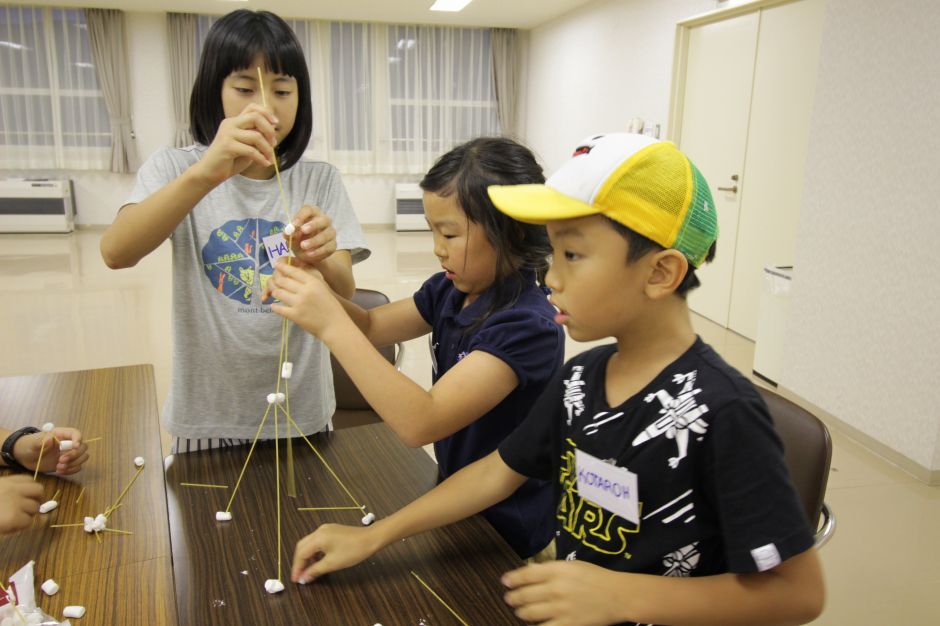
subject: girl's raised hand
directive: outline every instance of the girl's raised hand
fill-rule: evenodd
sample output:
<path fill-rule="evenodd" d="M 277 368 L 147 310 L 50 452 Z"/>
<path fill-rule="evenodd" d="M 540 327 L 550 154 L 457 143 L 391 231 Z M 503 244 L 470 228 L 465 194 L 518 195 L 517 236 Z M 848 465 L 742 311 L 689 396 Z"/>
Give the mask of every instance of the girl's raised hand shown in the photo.
<path fill-rule="evenodd" d="M 274 147 L 276 143 L 275 125 L 279 122 L 272 112 L 255 103 L 251 103 L 237 116 L 224 119 L 221 123 L 211 144 L 205 154 L 197 165 L 199 173 L 212 185 L 220 184 L 232 176 L 242 172 L 254 163 L 266 168 L 273 165 L 275 157 Z"/>
<path fill-rule="evenodd" d="M 336 299 L 320 273 L 314 269 L 303 269 L 288 264 L 286 257 L 282 257 L 277 262 L 275 271 L 267 283 L 265 297 L 271 295 L 281 302 L 272 305 L 272 310 L 313 334 L 322 339 L 330 324 L 343 318 L 348 319 L 342 306 Z"/>
<path fill-rule="evenodd" d="M 284 236 L 291 242 L 293 252 L 302 263 L 309 265 L 314 265 L 332 255 L 336 250 L 336 231 L 332 224 L 331 218 L 318 207 L 306 205 L 301 208 L 293 218 L 291 222 L 296 230 L 292 237 Z"/>

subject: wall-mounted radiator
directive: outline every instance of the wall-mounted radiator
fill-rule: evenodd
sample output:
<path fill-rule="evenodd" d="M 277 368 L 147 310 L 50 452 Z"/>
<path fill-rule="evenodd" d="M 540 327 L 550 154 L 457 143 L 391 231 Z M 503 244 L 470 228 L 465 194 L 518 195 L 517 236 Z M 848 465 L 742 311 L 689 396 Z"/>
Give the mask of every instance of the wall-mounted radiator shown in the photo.
<path fill-rule="evenodd" d="M 424 215 L 422 199 L 424 194 L 417 183 L 397 183 L 395 187 L 396 231 L 425 231 L 430 230 Z"/>
<path fill-rule="evenodd" d="M 7 233 L 46 232 L 71 232 L 74 227 L 74 196 L 71 180 L 0 180 L 0 232 Z"/>

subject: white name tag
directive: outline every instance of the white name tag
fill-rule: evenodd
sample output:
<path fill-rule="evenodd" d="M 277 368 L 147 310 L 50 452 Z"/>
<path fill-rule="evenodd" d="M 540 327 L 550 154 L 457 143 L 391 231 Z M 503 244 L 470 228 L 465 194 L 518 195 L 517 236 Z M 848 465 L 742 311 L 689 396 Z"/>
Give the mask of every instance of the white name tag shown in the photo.
<path fill-rule="evenodd" d="M 280 257 L 288 255 L 290 252 L 287 242 L 284 238 L 282 233 L 276 233 L 265 237 L 262 240 L 268 255 L 269 259 L 272 264 Z"/>
<path fill-rule="evenodd" d="M 637 475 L 623 468 L 612 465 L 580 450 L 575 450 L 578 491 L 583 498 L 635 524 L 639 524 L 639 507 Z"/>

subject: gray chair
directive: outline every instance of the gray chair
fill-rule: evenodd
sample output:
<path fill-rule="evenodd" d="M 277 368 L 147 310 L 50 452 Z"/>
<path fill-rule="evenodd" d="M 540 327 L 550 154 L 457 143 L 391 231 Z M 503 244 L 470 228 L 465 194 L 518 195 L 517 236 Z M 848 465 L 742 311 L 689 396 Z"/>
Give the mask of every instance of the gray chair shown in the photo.
<path fill-rule="evenodd" d="M 381 422 L 381 419 L 364 398 L 335 357 L 331 354 L 331 360 L 334 382 L 334 388 L 336 399 L 336 411 L 332 418 L 333 428 L 338 429 Z M 352 301 L 366 309 L 370 309 L 389 303 L 389 298 L 384 294 L 374 290 L 357 288 Z M 379 352 L 399 370 L 404 347 L 400 342 L 394 345 L 379 348 Z"/>
<path fill-rule="evenodd" d="M 835 516 L 824 500 L 829 474 L 832 451 L 832 442 L 828 429 L 816 416 L 771 390 L 758 388 L 768 407 L 777 432 L 783 443 L 786 464 L 807 516 L 815 531 L 815 546 L 820 549 L 832 536 L 836 525 Z"/>

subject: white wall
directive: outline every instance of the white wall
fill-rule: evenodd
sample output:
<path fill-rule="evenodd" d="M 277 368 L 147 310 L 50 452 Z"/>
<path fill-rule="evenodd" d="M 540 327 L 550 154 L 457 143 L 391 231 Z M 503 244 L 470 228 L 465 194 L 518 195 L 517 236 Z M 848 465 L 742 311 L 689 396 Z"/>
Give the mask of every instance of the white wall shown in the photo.
<path fill-rule="evenodd" d="M 528 145 L 539 155 L 549 174 L 568 157 L 578 141 L 591 134 L 625 130 L 630 118 L 637 117 L 661 124 L 661 137 L 665 137 L 669 106 L 675 27 L 677 21 L 716 9 L 716 0 L 607 0 L 589 4 L 530 32 L 524 135 Z"/>
<path fill-rule="evenodd" d="M 929 470 L 940 470 L 940 387 L 936 381 L 940 365 L 940 289 L 937 285 L 940 179 L 936 171 L 940 149 L 938 60 L 940 56 L 940 14 L 934 0 L 912 0 L 886 3 L 880 0 L 828 0 L 796 254 L 791 320 L 784 350 L 781 385 Z"/>

